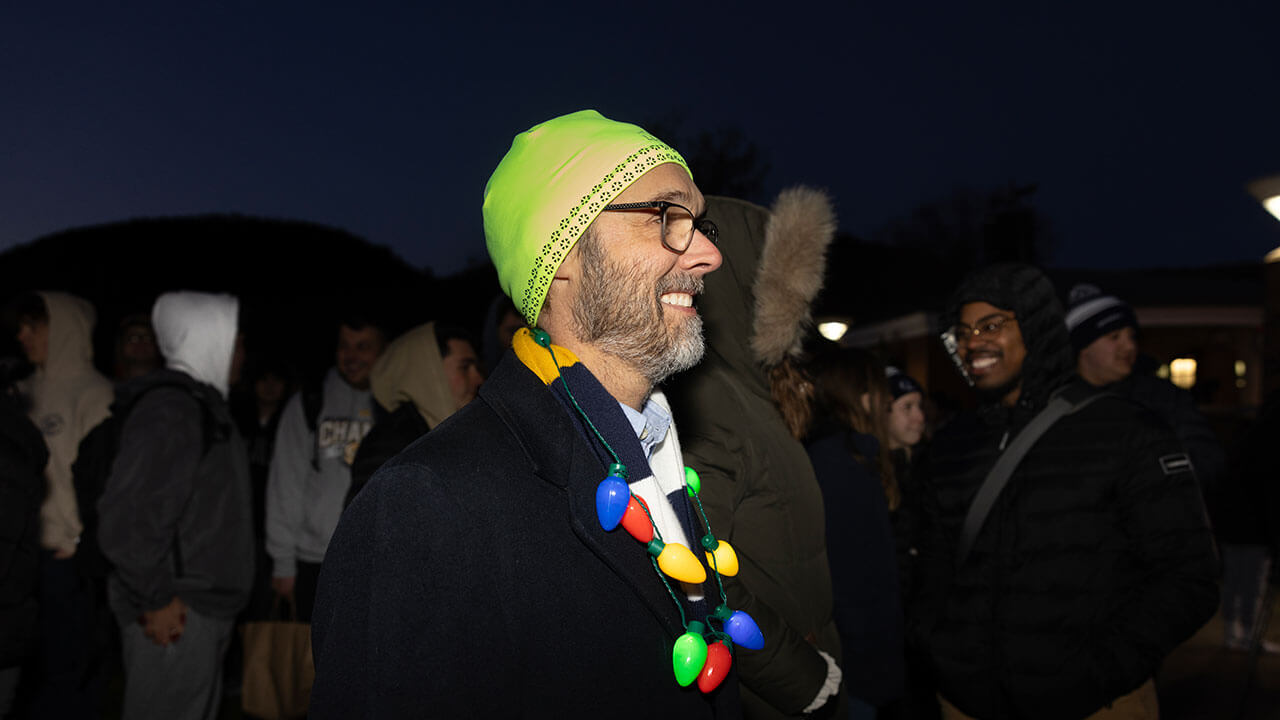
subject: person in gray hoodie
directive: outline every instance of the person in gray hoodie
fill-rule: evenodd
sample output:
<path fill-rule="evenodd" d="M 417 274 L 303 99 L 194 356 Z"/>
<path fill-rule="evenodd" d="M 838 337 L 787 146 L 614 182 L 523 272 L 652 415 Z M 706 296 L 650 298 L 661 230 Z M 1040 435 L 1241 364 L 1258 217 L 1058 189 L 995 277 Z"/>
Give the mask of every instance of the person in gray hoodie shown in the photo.
<path fill-rule="evenodd" d="M 339 324 L 335 367 L 329 370 L 320 389 L 302 389 L 289 400 L 280 419 L 266 490 L 266 549 L 273 562 L 272 585 L 276 593 L 293 601 L 298 620 L 308 622 L 311 618 L 320 566 L 332 535 L 339 521 L 352 480 L 351 467 L 361 441 L 373 425 L 373 400 L 370 390 L 370 373 L 385 344 L 381 329 L 361 317 L 345 317 Z M 320 395 L 309 401 L 307 395 Z"/>
<path fill-rule="evenodd" d="M 153 325 L 167 366 L 121 386 L 115 408 L 124 417 L 116 456 L 98 504 L 100 547 L 114 567 L 108 582 L 108 601 L 119 622 L 126 679 L 122 718 L 213 718 L 218 715 L 223 664 L 236 614 L 247 602 L 253 581 L 254 559 L 249 469 L 246 450 L 232 420 L 226 398 L 244 357 L 237 331 L 237 300 L 231 296 L 178 291 L 159 296 L 153 310 Z"/>

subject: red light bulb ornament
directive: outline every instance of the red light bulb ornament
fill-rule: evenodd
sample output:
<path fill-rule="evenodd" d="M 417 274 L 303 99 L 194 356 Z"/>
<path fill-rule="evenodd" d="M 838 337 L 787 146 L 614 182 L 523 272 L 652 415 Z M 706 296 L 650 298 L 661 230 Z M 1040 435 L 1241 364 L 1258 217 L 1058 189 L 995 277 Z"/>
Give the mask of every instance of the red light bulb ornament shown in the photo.
<path fill-rule="evenodd" d="M 598 518 L 602 527 L 606 531 L 612 531 L 617 527 L 626 512 L 631 496 L 630 489 L 625 481 L 626 469 L 622 464 L 614 463 L 609 466 L 609 475 L 598 485 L 596 493 L 596 507 Z"/>
<path fill-rule="evenodd" d="M 654 535 L 653 527 L 645 501 L 639 495 L 632 495 L 621 521 L 622 527 L 639 542 L 647 544 L 653 539 Z"/>
<path fill-rule="evenodd" d="M 697 684 L 700 691 L 704 693 L 709 693 L 719 686 L 727 675 L 732 665 L 732 654 L 729 648 L 720 640 L 707 647 L 706 660 L 697 678 Z"/>
<path fill-rule="evenodd" d="M 673 649 L 673 668 L 676 679 L 680 686 L 686 687 L 693 683 L 699 676 L 703 669 L 708 656 L 708 647 L 702 635 L 705 626 L 697 621 L 689 621 L 686 632 L 676 640 Z"/>

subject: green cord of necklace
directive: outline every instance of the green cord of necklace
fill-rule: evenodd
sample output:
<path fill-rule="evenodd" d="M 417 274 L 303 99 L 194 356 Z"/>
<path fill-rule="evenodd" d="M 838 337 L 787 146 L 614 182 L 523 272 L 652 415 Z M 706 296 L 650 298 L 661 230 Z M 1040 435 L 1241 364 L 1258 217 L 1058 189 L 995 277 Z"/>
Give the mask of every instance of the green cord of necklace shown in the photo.
<path fill-rule="evenodd" d="M 720 596 L 723 604 L 727 605 L 727 597 L 718 568 L 718 563 L 713 552 L 710 552 L 710 556 L 712 568 L 714 572 Z M 706 529 L 707 534 L 714 537 L 711 526 L 700 501 L 699 494 L 695 492 L 689 494 L 694 501 Z"/>
<path fill-rule="evenodd" d="M 577 402 L 564 377 L 559 371 L 560 367 L 553 350 L 548 343 L 547 348 L 557 369 L 563 387 L 577 411 L 618 465 L 622 466 L 621 460 L 592 422 L 589 417 Z M 657 559 L 651 556 L 651 564 L 676 606 L 681 618 L 681 626 L 688 630 L 687 620 L 683 607 L 657 563 Z M 662 542 L 662 536 L 647 507 L 642 503 L 638 503 L 648 518 L 658 540 Z"/>
<path fill-rule="evenodd" d="M 564 377 L 550 343 L 549 342 L 546 346 L 556 367 L 558 375 L 567 394 L 574 406 L 601 443 L 613 458 L 616 464 L 622 466 L 619 456 L 614 451 L 591 421 L 589 417 L 577 402 Z"/>
<path fill-rule="evenodd" d="M 665 575 L 658 566 L 657 559 L 651 555 L 650 559 L 655 572 L 663 583 L 678 609 L 681 617 L 681 626 L 688 630 L 687 620 L 682 605 L 675 594 Z M 663 542 L 660 530 L 658 529 L 646 504 L 638 501 L 639 507 L 643 510 L 649 520 L 650 524 L 654 531 L 655 536 L 659 542 Z"/>
<path fill-rule="evenodd" d="M 548 343 L 547 348 L 556 367 L 561 384 L 573 405 L 603 446 L 618 465 L 622 466 L 620 458 L 604 438 L 577 401 L 564 378 L 552 347 Z M 687 619 L 682 605 L 664 574 L 658 566 L 657 559 L 651 556 L 651 564 L 676 606 L 681 618 L 681 626 L 688 630 Z M 722 603 L 727 605 L 727 598 L 717 566 L 717 561 L 712 553 L 711 561 Z M 732 640 L 727 634 L 714 628 L 710 623 L 712 616 L 708 614 L 706 626 L 718 640 L 729 643 L 732 648 Z M 695 492 L 692 496 L 708 533 L 711 533 L 710 525 L 698 496 Z M 662 541 L 661 533 L 653 519 L 649 510 L 645 504 L 639 503 L 650 523 L 658 540 Z"/>

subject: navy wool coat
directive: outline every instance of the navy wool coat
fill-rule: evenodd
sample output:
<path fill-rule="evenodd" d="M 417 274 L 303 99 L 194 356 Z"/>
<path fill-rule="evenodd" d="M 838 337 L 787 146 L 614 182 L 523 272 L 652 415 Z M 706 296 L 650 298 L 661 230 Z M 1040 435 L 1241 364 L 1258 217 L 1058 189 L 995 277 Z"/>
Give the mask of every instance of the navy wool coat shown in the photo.
<path fill-rule="evenodd" d="M 595 515 L 594 492 L 607 471 L 563 407 L 541 380 L 509 351 L 471 403 L 382 467 L 342 516 L 322 566 L 312 632 L 316 673 L 310 718 L 491 717 L 723 718 L 741 715 L 735 674 L 710 695 L 677 685 L 672 670 L 672 644 L 684 631 L 677 607 L 653 569 L 643 546 L 621 529 L 604 533 Z"/>

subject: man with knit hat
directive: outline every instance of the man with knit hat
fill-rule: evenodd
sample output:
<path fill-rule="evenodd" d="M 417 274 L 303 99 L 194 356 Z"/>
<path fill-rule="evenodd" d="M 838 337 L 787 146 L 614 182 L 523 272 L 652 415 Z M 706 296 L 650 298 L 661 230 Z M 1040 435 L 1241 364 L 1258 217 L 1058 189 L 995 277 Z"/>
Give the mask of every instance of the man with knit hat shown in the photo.
<path fill-rule="evenodd" d="M 935 435 L 918 468 L 929 509 L 920 541 L 915 602 L 910 616 L 915 638 L 932 659 L 945 718 L 1156 718 L 1158 713 L 1152 679 L 1162 658 L 1212 617 L 1217 601 L 1217 557 L 1191 466 L 1173 434 L 1147 411 L 1123 398 L 1102 394 L 1072 377 L 1073 359 L 1063 312 L 1049 280 L 1036 267 L 1006 263 L 978 270 L 961 283 L 943 317 L 944 341 L 962 374 L 978 392 L 978 410 L 960 413 Z M 1024 452 L 1023 434 L 1043 426 L 1047 411 L 1066 408 Z M 1003 487 L 989 480 L 1010 459 L 1018 456 Z"/>
<path fill-rule="evenodd" d="M 1137 344 L 1136 340 L 1137 318 L 1132 308 L 1117 297 L 1103 294 L 1095 285 L 1078 284 L 1069 291 L 1066 319 L 1072 345 L 1077 353 L 1077 371 L 1084 380 L 1098 388 L 1129 377 L 1137 357 Z"/>
<path fill-rule="evenodd" d="M 699 361 L 703 351 L 700 320 L 693 304 L 705 275 L 720 266 L 714 228 L 701 218 L 705 202 L 679 153 L 640 128 L 583 111 L 546 121 L 517 136 L 485 187 L 483 212 L 487 244 L 502 287 L 527 321 L 474 400 L 382 467 L 345 512 L 324 559 L 313 627 L 316 674 L 310 717 L 733 717 L 740 711 L 734 676 L 703 692 L 673 675 L 677 638 L 692 646 L 718 590 L 715 572 L 689 554 L 700 570 L 669 577 L 658 572 L 653 549 L 699 542 L 709 531 L 698 523 L 668 406 L 656 384 Z M 626 481 L 632 498 L 646 501 L 625 532 L 606 520 L 612 489 L 596 504 L 608 478 Z M 653 534 L 648 548 L 636 539 L 647 530 Z"/>
<path fill-rule="evenodd" d="M 1172 428 L 1190 457 L 1203 492 L 1207 494 L 1219 483 L 1225 472 L 1226 461 L 1222 445 L 1199 410 L 1191 393 L 1149 373 L 1133 372 L 1139 353 L 1137 316 L 1133 309 L 1118 297 L 1104 293 L 1092 284 L 1077 284 L 1069 290 L 1066 321 L 1076 359 L 1076 373 L 1091 385 L 1130 399 L 1151 411 Z"/>

